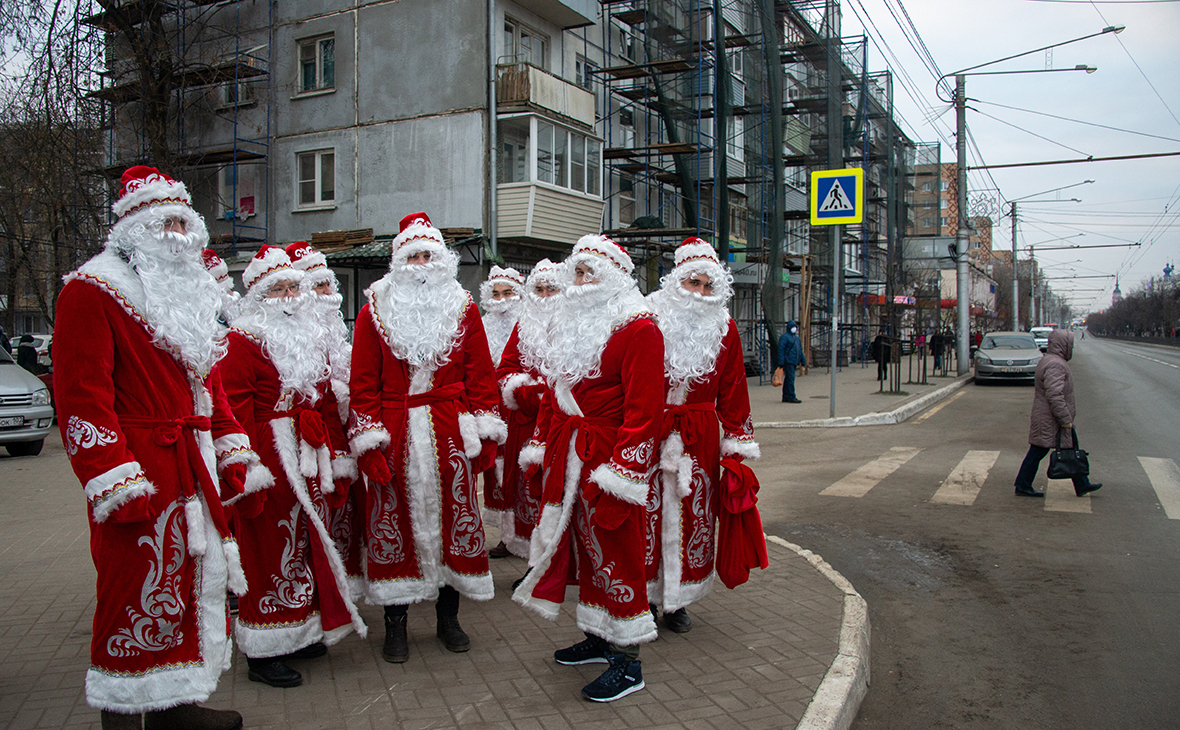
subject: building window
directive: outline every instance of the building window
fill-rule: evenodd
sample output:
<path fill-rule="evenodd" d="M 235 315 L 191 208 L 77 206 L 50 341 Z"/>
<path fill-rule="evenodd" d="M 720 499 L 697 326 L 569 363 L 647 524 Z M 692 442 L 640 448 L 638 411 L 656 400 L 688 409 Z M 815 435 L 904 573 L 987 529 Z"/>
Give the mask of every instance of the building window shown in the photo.
<path fill-rule="evenodd" d="M 329 206 L 335 202 L 334 187 L 335 172 L 334 167 L 334 149 L 298 153 L 297 158 L 297 170 L 298 208 Z"/>
<path fill-rule="evenodd" d="M 948 217 L 944 216 L 940 216 L 940 226 L 944 227 L 948 225 Z"/>
<path fill-rule="evenodd" d="M 635 215 L 635 205 L 634 180 L 631 176 L 624 175 L 620 177 L 619 195 L 619 221 L 621 226 L 628 226 L 634 221 Z"/>
<path fill-rule="evenodd" d="M 301 93 L 316 91 L 334 88 L 334 35 L 299 41 L 299 89 Z"/>
<path fill-rule="evenodd" d="M 592 137 L 560 127 L 536 117 L 517 117 L 500 121 L 498 129 L 497 183 L 540 182 L 595 196 L 601 196 L 601 143 Z M 533 132 L 534 147 L 530 158 L 530 127 Z"/>
<path fill-rule="evenodd" d="M 506 18 L 504 25 L 504 48 L 507 56 L 512 57 L 512 62 L 529 64 L 544 69 L 548 68 L 549 41 L 548 37 L 510 18 Z"/>
<path fill-rule="evenodd" d="M 530 174 L 528 163 L 529 133 L 529 118 L 512 118 L 500 122 L 498 126 L 498 137 L 500 153 L 497 163 L 498 184 L 529 182 Z"/>
<path fill-rule="evenodd" d="M 575 66 L 576 84 L 582 88 L 588 90 L 592 90 L 593 78 L 593 74 L 598 66 L 581 55 L 578 55 L 575 62 Z"/>
<path fill-rule="evenodd" d="M 944 209 L 943 210 L 947 209 L 948 205 L 948 200 L 944 198 L 940 200 L 940 209 Z"/>
<path fill-rule="evenodd" d="M 251 103 L 254 99 L 253 86 L 243 81 L 230 81 L 221 85 L 221 104 L 225 107 L 229 107 Z"/>
<path fill-rule="evenodd" d="M 932 192 L 932 182 L 927 182 L 922 184 L 922 191 L 926 193 Z"/>

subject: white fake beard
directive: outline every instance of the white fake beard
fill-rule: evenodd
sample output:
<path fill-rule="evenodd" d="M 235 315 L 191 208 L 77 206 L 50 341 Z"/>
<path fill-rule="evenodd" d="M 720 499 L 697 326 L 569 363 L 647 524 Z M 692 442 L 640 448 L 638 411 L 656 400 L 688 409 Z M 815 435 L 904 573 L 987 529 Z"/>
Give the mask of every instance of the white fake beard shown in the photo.
<path fill-rule="evenodd" d="M 521 302 L 519 297 L 512 297 L 505 299 L 498 300 L 490 299 L 483 303 L 487 311 L 483 316 L 482 320 L 490 351 L 495 365 L 499 366 L 501 356 L 513 329 L 517 323 L 521 308 Z"/>
<path fill-rule="evenodd" d="M 348 328 L 344 321 L 341 306 L 343 298 L 340 293 L 323 295 L 312 292 L 309 306 L 318 319 L 325 332 L 325 339 L 332 377 L 346 383 L 350 381 L 350 365 L 352 346 L 349 340 Z"/>
<path fill-rule="evenodd" d="M 713 369 L 730 319 L 725 300 L 717 296 L 707 297 L 685 290 L 678 281 L 648 297 L 658 316 L 658 323 L 664 338 L 666 376 L 673 387 L 705 378 Z"/>
<path fill-rule="evenodd" d="M 186 234 L 166 232 L 154 222 L 146 225 L 137 225 L 120 233 L 119 247 L 135 270 L 143 286 L 145 295 L 145 318 L 153 331 L 153 342 L 176 354 L 189 367 L 204 377 L 225 353 L 225 344 L 220 339 L 221 326 L 218 320 L 223 308 L 223 288 L 209 275 L 200 258 L 200 253 L 207 239 L 203 226 Z"/>
<path fill-rule="evenodd" d="M 304 295 L 294 298 L 259 299 L 249 294 L 241 300 L 233 326 L 254 334 L 262 340 L 264 351 L 279 374 L 282 387 L 285 392 L 297 393 L 313 404 L 319 400 L 318 386 L 330 376 L 326 350 L 327 332 L 316 312 L 308 306 Z"/>
<path fill-rule="evenodd" d="M 392 284 L 385 289 L 378 303 L 379 312 L 389 333 L 389 344 L 394 354 L 416 368 L 430 364 L 436 369 L 447 362 L 460 334 L 459 328 L 467 300 L 466 293 L 454 278 L 454 268 L 449 261 L 436 259 L 424 264 L 392 265 L 389 275 Z"/>
<path fill-rule="evenodd" d="M 550 329 L 553 318 L 560 308 L 565 296 L 560 293 L 544 298 L 530 292 L 525 295 L 517 325 L 519 348 L 522 364 L 526 369 L 539 371 L 541 358 L 548 349 L 551 336 Z"/>
<path fill-rule="evenodd" d="M 561 378 L 573 385 L 587 378 L 594 378 L 600 376 L 601 356 L 621 313 L 633 305 L 636 297 L 642 299 L 632 280 L 602 274 L 599 282 L 577 286 L 567 286 L 553 317 L 547 345 L 541 350 L 538 370 L 550 380 Z"/>

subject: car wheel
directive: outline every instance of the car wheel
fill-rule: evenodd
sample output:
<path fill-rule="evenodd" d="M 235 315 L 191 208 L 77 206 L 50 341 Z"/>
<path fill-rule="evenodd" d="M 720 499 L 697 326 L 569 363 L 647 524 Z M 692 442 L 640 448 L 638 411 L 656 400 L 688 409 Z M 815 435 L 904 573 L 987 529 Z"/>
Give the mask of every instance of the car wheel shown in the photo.
<path fill-rule="evenodd" d="M 12 456 L 37 456 L 43 449 L 44 439 L 31 442 L 13 443 L 5 445 L 7 452 Z"/>

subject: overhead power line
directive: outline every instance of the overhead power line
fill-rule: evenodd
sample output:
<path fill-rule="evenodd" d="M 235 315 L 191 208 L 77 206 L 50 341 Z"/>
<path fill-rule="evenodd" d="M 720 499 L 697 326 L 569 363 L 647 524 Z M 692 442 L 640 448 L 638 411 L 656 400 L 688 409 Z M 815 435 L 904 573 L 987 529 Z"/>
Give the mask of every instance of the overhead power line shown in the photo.
<path fill-rule="evenodd" d="M 1076 159 L 1015 163 L 1009 163 L 993 165 L 983 165 L 968 167 L 968 170 L 983 169 L 997 169 L 1053 165 L 1108 161 L 1154 158 L 1180 156 L 1180 152 L 1168 152 L 1164 153 L 1155 153 L 1099 157 L 1091 157 Z"/>

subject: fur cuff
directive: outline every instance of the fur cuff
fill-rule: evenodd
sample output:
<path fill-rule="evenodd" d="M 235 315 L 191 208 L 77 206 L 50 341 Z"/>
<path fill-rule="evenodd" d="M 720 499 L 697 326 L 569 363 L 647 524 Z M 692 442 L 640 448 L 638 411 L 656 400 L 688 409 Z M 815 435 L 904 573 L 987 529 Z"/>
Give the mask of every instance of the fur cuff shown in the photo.
<path fill-rule="evenodd" d="M 499 445 L 503 445 L 507 438 L 507 427 L 503 420 L 491 413 L 484 413 L 476 416 L 476 424 L 480 438 L 483 440 L 492 440 Z"/>
<path fill-rule="evenodd" d="M 515 398 L 515 391 L 522 386 L 535 384 L 538 382 L 533 376 L 528 373 L 516 373 L 507 377 L 502 381 L 501 388 L 502 398 L 505 405 L 512 410 L 519 410 L 519 405 Z"/>
<path fill-rule="evenodd" d="M 458 417 L 458 425 L 466 456 L 470 459 L 476 458 L 482 452 L 482 444 L 479 432 L 477 417 L 469 413 L 460 413 Z"/>
<path fill-rule="evenodd" d="M 154 494 L 156 489 L 145 477 L 141 465 L 137 462 L 126 462 L 90 480 L 86 485 L 84 490 L 87 498 L 91 505 L 95 522 L 102 523 L 119 507 L 144 494 Z"/>
<path fill-rule="evenodd" d="M 243 494 L 235 496 L 229 500 L 223 502 L 223 506 L 229 506 L 236 503 L 244 496 L 269 488 L 275 484 L 275 478 L 268 468 L 260 463 L 255 463 L 247 469 L 246 476 L 244 484 L 245 488 Z"/>
<path fill-rule="evenodd" d="M 545 445 L 533 442 L 522 448 L 519 453 L 518 462 L 522 469 L 526 469 L 534 465 L 539 465 L 543 463 L 545 449 Z"/>
<path fill-rule="evenodd" d="M 383 449 L 388 446 L 391 440 L 390 434 L 382 427 L 378 427 L 365 430 L 358 433 L 350 439 L 350 447 L 354 456 L 358 457 L 367 452 L 375 448 L 379 448 Z"/>
<path fill-rule="evenodd" d="M 214 450 L 217 457 L 217 464 L 219 472 L 229 465 L 237 463 L 244 463 L 249 464 L 258 457 L 251 458 L 254 453 L 251 448 L 248 436 L 243 433 L 233 433 L 218 438 L 213 441 Z"/>
<path fill-rule="evenodd" d="M 247 591 L 247 583 L 241 563 L 239 548 L 237 542 L 232 539 L 227 539 L 222 542 L 222 546 L 227 566 L 228 587 L 236 596 L 244 596 Z"/>
<path fill-rule="evenodd" d="M 758 443 L 751 438 L 747 437 L 728 437 L 722 439 L 720 445 L 720 452 L 722 457 L 734 456 L 735 455 L 748 459 L 760 459 L 760 448 Z"/>
<path fill-rule="evenodd" d="M 359 478 L 359 474 L 356 462 L 352 457 L 341 454 L 335 457 L 331 463 L 332 478 L 337 479 L 344 477 L 348 477 L 351 481 L 355 481 Z"/>
<path fill-rule="evenodd" d="M 646 505 L 648 497 L 649 488 L 646 480 L 610 462 L 597 466 L 590 474 L 590 481 L 594 482 L 606 492 L 623 501 L 636 505 Z"/>

